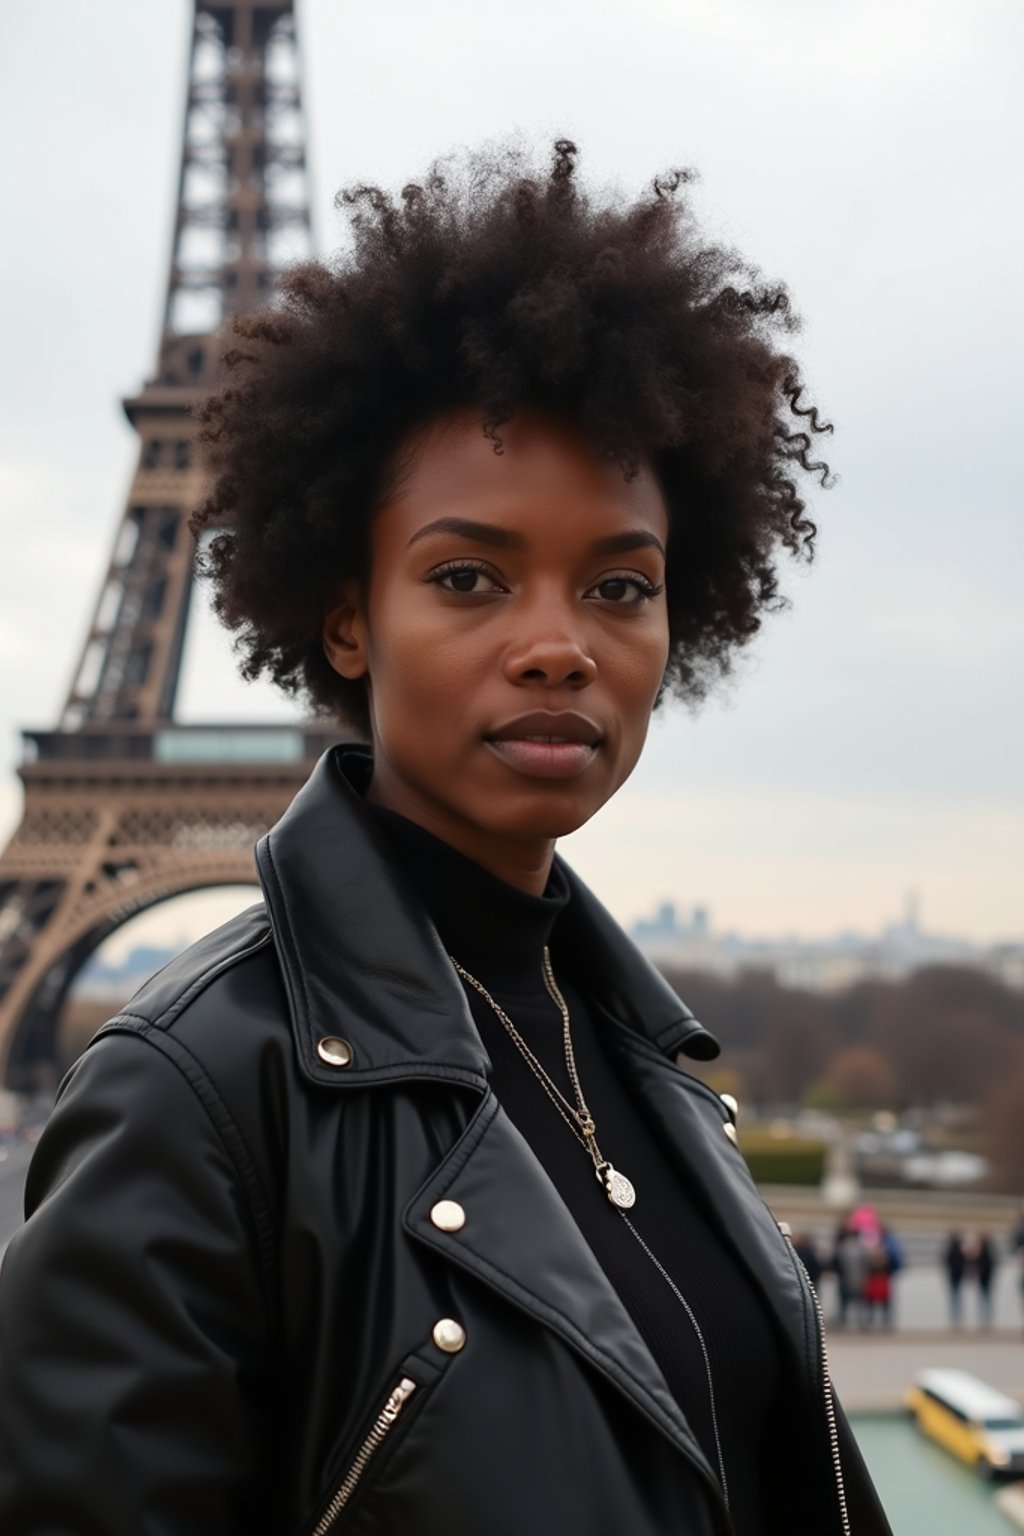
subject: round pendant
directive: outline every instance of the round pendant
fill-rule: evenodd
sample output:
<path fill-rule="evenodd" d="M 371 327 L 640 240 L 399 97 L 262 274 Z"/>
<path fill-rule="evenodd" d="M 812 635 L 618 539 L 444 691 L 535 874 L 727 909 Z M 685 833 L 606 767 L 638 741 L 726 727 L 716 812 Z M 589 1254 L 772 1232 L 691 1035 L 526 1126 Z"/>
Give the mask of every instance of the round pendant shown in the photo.
<path fill-rule="evenodd" d="M 603 1180 L 608 1198 L 612 1204 L 621 1209 L 628 1209 L 634 1206 L 636 1199 L 636 1192 L 631 1182 L 626 1176 L 609 1166 L 604 1170 Z"/>

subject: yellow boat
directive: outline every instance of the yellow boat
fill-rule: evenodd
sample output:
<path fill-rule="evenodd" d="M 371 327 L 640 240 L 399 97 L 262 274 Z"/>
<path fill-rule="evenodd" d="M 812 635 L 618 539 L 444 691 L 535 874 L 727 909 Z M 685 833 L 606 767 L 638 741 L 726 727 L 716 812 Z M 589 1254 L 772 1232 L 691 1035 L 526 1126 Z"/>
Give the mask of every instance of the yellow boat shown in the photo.
<path fill-rule="evenodd" d="M 945 1448 L 986 1476 L 1024 1475 L 1024 1410 L 1019 1403 L 967 1372 L 951 1368 L 924 1370 L 915 1377 L 905 1396 L 905 1405 L 921 1430 Z"/>

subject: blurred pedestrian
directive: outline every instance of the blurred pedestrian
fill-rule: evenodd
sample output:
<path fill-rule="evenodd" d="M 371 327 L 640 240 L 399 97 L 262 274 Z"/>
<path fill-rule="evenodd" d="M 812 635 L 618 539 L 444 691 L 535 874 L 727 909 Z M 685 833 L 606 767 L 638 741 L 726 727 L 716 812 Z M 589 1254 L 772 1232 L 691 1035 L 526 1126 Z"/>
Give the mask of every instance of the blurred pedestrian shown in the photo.
<path fill-rule="evenodd" d="M 883 1226 L 880 1230 L 882 1243 L 889 1262 L 889 1312 L 886 1317 L 886 1327 L 892 1327 L 895 1323 L 895 1304 L 897 1304 L 897 1289 L 894 1282 L 903 1267 L 903 1245 L 890 1227 Z"/>
<path fill-rule="evenodd" d="M 801 1260 L 813 1286 L 817 1289 L 824 1266 L 820 1255 L 812 1237 L 806 1233 L 798 1233 L 793 1239 L 793 1245 L 794 1251 Z"/>
<path fill-rule="evenodd" d="M 837 1279 L 838 1303 L 838 1326 L 846 1327 L 851 1318 L 863 1327 L 865 1320 L 865 1288 L 868 1271 L 868 1251 L 857 1225 L 848 1220 L 840 1228 L 836 1241 L 833 1261 Z"/>
<path fill-rule="evenodd" d="M 892 1328 L 894 1321 L 895 1277 L 904 1266 L 903 1249 L 898 1239 L 888 1226 L 881 1224 L 878 1229 L 874 1244 L 873 1252 L 869 1253 L 869 1271 L 866 1284 L 866 1300 L 871 1320 L 877 1315 L 885 1328 Z M 885 1285 L 878 1277 L 884 1273 Z"/>
<path fill-rule="evenodd" d="M 902 1245 L 897 1237 L 887 1225 L 880 1227 L 881 1238 L 889 1258 L 889 1269 L 891 1277 L 895 1275 L 904 1267 L 904 1258 Z"/>
<path fill-rule="evenodd" d="M 867 1326 L 873 1325 L 876 1319 L 884 1328 L 890 1328 L 892 1324 L 891 1304 L 892 1300 L 891 1263 L 890 1255 L 880 1232 L 877 1240 L 866 1251 L 866 1272 L 864 1284 L 864 1319 Z"/>
<path fill-rule="evenodd" d="M 1010 1252 L 1017 1255 L 1020 1267 L 1020 1289 L 1022 1304 L 1024 1306 L 1024 1205 L 1022 1205 L 1018 1223 L 1010 1238 Z"/>
<path fill-rule="evenodd" d="M 970 1242 L 967 1252 L 967 1273 L 977 1286 L 979 1323 L 982 1328 L 990 1328 L 992 1323 L 992 1289 L 997 1260 L 994 1243 L 988 1233 L 979 1233 Z"/>
<path fill-rule="evenodd" d="M 950 1318 L 952 1328 L 960 1328 L 962 1319 L 962 1287 L 967 1265 L 967 1256 L 962 1236 L 958 1231 L 949 1234 L 942 1258 L 947 1278 Z"/>

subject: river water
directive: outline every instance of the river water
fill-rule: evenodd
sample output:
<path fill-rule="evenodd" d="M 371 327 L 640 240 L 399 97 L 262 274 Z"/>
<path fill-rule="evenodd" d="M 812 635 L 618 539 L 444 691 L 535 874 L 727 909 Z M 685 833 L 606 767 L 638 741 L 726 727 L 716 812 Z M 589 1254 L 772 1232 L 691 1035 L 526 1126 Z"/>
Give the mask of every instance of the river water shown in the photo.
<path fill-rule="evenodd" d="M 1009 1536 L 1017 1528 L 993 1503 L 994 1486 L 921 1434 L 910 1420 L 899 1414 L 883 1415 L 851 1415 L 851 1423 L 896 1536 Z"/>

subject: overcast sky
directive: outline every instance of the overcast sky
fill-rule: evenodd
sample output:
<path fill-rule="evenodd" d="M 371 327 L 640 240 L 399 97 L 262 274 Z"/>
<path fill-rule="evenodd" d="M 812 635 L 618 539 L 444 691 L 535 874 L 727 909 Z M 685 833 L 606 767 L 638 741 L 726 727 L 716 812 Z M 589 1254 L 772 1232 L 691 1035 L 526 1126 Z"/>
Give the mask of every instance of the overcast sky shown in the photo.
<path fill-rule="evenodd" d="M 1021 278 L 1024 8 L 1015 0 L 527 0 L 513 7 L 475 0 L 362 4 L 299 0 L 318 247 L 329 250 L 340 234 L 331 198 L 343 182 L 371 177 L 396 186 L 422 171 L 431 155 L 519 128 L 540 144 L 563 132 L 580 142 L 589 179 L 635 191 L 658 170 L 682 162 L 702 171 L 697 204 L 705 226 L 789 285 L 807 327 L 797 345 L 811 389 L 838 426 L 828 448 L 843 481 L 816 499 L 820 558 L 788 579 L 792 612 L 771 620 L 726 694 L 694 716 L 678 708 L 655 726 L 644 762 L 614 803 L 562 848 L 623 920 L 664 899 L 709 905 L 716 926 L 763 934 L 877 929 L 918 892 L 926 927 L 982 940 L 1024 936 L 1024 537 L 1019 470 L 1024 288 Z M 0 0 L 0 208 L 3 212 L 0 632 L 0 842 L 14 829 L 20 810 L 18 727 L 56 722 L 134 466 L 135 442 L 117 402 L 138 387 L 154 364 L 172 217 L 191 5 L 185 0 Z M 188 653 L 181 718 L 288 716 L 291 707 L 234 680 L 225 642 L 200 620 Z M 150 935 L 185 922 L 166 912 L 147 921 Z"/>

